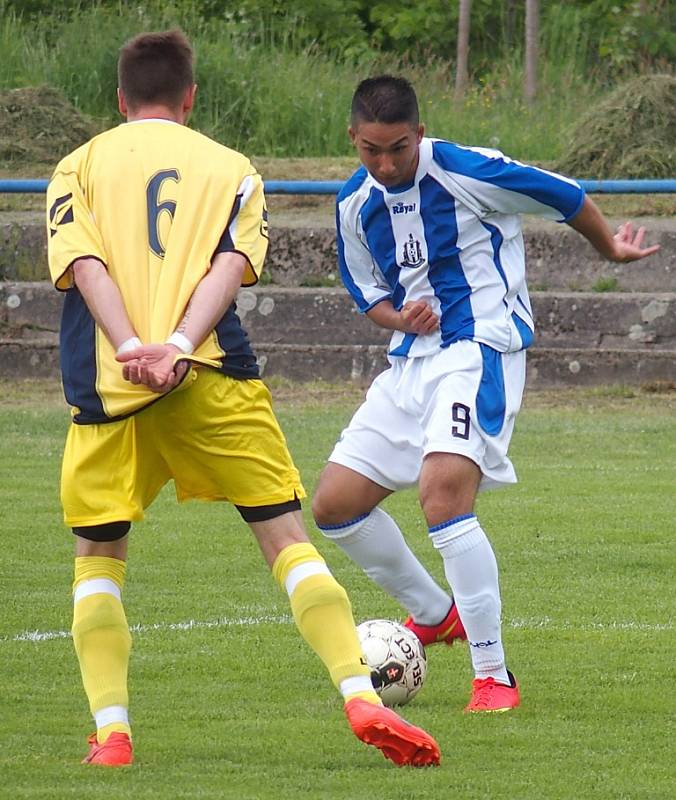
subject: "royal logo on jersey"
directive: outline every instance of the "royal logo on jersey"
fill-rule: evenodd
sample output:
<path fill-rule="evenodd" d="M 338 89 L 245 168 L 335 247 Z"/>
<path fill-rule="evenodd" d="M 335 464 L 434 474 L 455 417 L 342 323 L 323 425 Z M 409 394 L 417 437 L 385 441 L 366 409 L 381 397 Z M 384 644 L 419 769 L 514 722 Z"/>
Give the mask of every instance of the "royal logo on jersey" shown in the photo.
<path fill-rule="evenodd" d="M 416 209 L 416 203 L 411 203 L 407 204 L 400 201 L 392 205 L 392 213 L 396 215 L 406 214 L 414 212 Z"/>
<path fill-rule="evenodd" d="M 57 226 L 72 223 L 74 219 L 72 200 L 72 192 L 58 198 L 56 198 L 49 211 L 50 229 L 50 237 L 53 237 L 57 232 Z"/>
<path fill-rule="evenodd" d="M 420 240 L 414 239 L 413 234 L 409 234 L 409 240 L 404 244 L 403 251 L 403 259 L 401 263 L 401 266 L 412 268 L 420 267 L 424 262 Z"/>

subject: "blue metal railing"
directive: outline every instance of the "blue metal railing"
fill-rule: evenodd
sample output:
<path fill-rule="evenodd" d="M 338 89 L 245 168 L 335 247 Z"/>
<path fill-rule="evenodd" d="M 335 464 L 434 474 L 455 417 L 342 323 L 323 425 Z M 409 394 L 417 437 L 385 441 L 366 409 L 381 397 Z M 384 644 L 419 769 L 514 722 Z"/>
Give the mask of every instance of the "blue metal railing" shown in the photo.
<path fill-rule="evenodd" d="M 630 180 L 579 180 L 580 185 L 589 193 L 627 194 L 676 193 L 676 179 L 634 179 Z M 323 195 L 336 195 L 344 185 L 342 181 L 273 181 L 264 182 L 264 186 L 266 194 Z M 44 179 L 0 179 L 0 193 L 45 193 L 48 181 Z"/>

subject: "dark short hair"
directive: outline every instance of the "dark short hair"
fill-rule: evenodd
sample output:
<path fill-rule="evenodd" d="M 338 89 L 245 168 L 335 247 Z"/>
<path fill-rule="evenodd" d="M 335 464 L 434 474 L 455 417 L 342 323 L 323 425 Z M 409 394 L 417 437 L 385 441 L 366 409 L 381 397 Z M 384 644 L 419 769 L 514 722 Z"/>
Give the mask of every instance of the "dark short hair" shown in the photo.
<path fill-rule="evenodd" d="M 410 82 L 404 78 L 390 75 L 383 75 L 363 80 L 358 86 L 353 96 L 351 111 L 351 123 L 355 127 L 361 122 L 379 122 L 388 124 L 406 122 L 415 127 L 419 124 L 419 112 L 416 94 Z"/>
<path fill-rule="evenodd" d="M 142 33 L 131 39 L 121 47 L 118 63 L 118 84 L 123 93 L 129 107 L 136 108 L 145 104 L 162 104 L 173 108 L 180 104 L 187 89 L 194 85 L 193 70 L 193 52 L 189 41 L 181 30 L 176 29 L 171 31 Z"/>

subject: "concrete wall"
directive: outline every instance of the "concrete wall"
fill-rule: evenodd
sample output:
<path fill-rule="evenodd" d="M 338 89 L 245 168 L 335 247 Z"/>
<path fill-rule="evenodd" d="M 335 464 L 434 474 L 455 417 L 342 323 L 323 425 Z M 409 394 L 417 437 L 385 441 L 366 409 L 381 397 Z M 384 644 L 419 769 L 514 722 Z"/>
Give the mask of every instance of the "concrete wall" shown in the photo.
<path fill-rule="evenodd" d="M 541 386 L 564 383 L 636 383 L 659 380 L 676 382 L 676 293 L 532 292 L 532 302 L 538 330 L 530 354 L 531 382 Z M 238 312 L 267 373 L 302 379 L 318 377 L 334 380 L 367 380 L 385 366 L 385 350 L 390 335 L 359 313 L 343 289 L 321 288 L 287 288 L 268 286 L 240 291 Z M 63 296 L 46 282 L 0 283 L 0 330 L 5 332 L 0 342 L 0 375 L 24 374 L 37 375 L 56 374 L 58 367 L 58 327 Z"/>
<path fill-rule="evenodd" d="M 621 266 L 602 260 L 588 243 L 567 226 L 525 219 L 524 230 L 530 287 L 537 328 L 536 339 L 529 355 L 529 382 L 534 385 L 613 383 L 676 382 L 676 222 L 668 219 L 643 219 L 649 242 L 662 244 L 660 252 L 647 260 Z M 281 374 L 291 378 L 367 381 L 386 365 L 385 354 L 389 334 L 359 314 L 340 284 L 336 266 L 336 240 L 330 213 L 304 217 L 301 212 L 271 228 L 270 248 L 261 285 L 252 290 L 241 290 L 238 300 L 239 311 L 266 374 Z M 0 376 L 42 376 L 58 374 L 58 329 L 62 298 L 47 281 L 46 230 L 42 213 L 14 212 L 0 215 L 0 339 Z"/>
<path fill-rule="evenodd" d="M 528 261 L 529 285 L 531 289 L 573 291 L 593 290 L 604 285 L 617 291 L 676 292 L 676 221 L 665 219 L 649 219 L 642 222 L 647 228 L 650 242 L 661 244 L 661 251 L 648 261 L 632 265 L 617 265 L 604 261 L 582 237 L 565 225 L 526 220 L 524 232 Z M 340 284 L 336 264 L 336 240 L 334 228 L 316 225 L 310 227 L 270 227 L 270 248 L 263 277 L 264 281 L 276 286 L 331 286 Z M 13 212 L 0 215 L 0 281 L 31 281 L 48 279 L 46 256 L 46 229 L 43 215 L 35 212 Z"/>

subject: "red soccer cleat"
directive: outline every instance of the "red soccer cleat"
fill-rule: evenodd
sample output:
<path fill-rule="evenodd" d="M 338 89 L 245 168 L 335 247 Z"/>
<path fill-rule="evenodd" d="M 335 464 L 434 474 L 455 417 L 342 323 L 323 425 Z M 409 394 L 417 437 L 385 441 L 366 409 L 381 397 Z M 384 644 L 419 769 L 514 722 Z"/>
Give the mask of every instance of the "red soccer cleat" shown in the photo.
<path fill-rule="evenodd" d="M 403 624 L 417 635 L 424 646 L 442 642 L 450 646 L 457 640 L 465 641 L 467 637 L 458 613 L 457 608 L 455 603 L 453 603 L 447 615 L 441 623 L 435 626 L 422 625 L 415 623 L 411 615 L 406 619 Z"/>
<path fill-rule="evenodd" d="M 126 733 L 118 732 L 112 732 L 103 744 L 98 744 L 96 733 L 90 735 L 87 741 L 90 747 L 89 753 L 81 763 L 85 764 L 91 764 L 115 767 L 132 765 L 133 759 L 133 753 L 131 739 Z"/>
<path fill-rule="evenodd" d="M 503 712 L 517 707 L 520 703 L 520 697 L 518 685 L 512 673 L 508 671 L 510 685 L 499 683 L 492 677 L 474 680 L 472 686 L 472 695 L 469 703 L 465 709 L 465 713 L 490 713 Z"/>
<path fill-rule="evenodd" d="M 383 706 L 373 704 L 359 698 L 354 698 L 345 704 L 345 712 L 354 733 L 360 740 L 381 750 L 384 756 L 400 766 L 410 765 L 415 767 L 438 766 L 440 762 L 440 750 L 435 740 L 423 730 L 407 722 L 390 709 Z"/>

